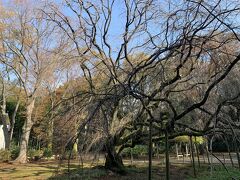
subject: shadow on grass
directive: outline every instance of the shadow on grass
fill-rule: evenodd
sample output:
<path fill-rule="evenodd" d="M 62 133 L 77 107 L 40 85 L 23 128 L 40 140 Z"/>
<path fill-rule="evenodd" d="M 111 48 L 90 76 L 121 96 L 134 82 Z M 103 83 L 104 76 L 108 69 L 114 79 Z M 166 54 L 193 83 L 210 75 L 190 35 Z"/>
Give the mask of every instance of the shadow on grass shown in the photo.
<path fill-rule="evenodd" d="M 16 172 L 16 168 L 1 168 L 0 171 L 0 173 L 15 173 Z"/>
<path fill-rule="evenodd" d="M 106 169 L 102 166 L 95 166 L 97 167 L 89 168 L 84 168 L 72 169 L 69 173 L 65 172 L 61 174 L 59 174 L 53 177 L 49 178 L 51 180 L 78 179 L 89 180 L 96 180 L 94 179 L 102 180 L 106 180 L 104 179 L 111 180 L 120 180 L 118 179 L 125 180 L 143 180 L 148 179 L 148 170 L 146 166 L 139 167 L 135 166 L 126 166 L 126 175 L 120 175 Z M 172 180 L 176 180 L 183 179 L 188 176 L 189 176 L 189 167 L 181 167 L 171 166 L 171 171 L 170 175 Z M 154 166 L 152 169 L 152 174 L 153 180 L 158 179 L 164 179 L 165 177 L 165 168 L 162 168 L 158 166 Z"/>
<path fill-rule="evenodd" d="M 191 180 L 240 180 L 240 173 L 239 169 L 234 167 L 228 166 L 227 165 L 228 173 L 224 167 L 220 165 L 215 165 L 215 167 L 214 165 L 211 173 L 211 168 L 208 166 L 204 166 L 198 169 L 197 176 L 197 178 L 189 177 L 186 179 Z"/>
<path fill-rule="evenodd" d="M 0 178 L 7 179 L 26 178 L 40 178 L 44 177 L 45 179 L 52 176 L 56 169 L 57 165 L 56 163 L 54 164 L 44 163 L 46 164 L 36 163 L 21 164 L 13 163 L 0 163 Z"/>
<path fill-rule="evenodd" d="M 0 164 L 0 177 L 2 176 L 7 179 L 25 178 L 30 179 L 40 179 L 38 178 L 45 179 L 55 180 L 76 179 L 90 180 L 94 179 L 105 180 L 105 179 L 110 180 L 143 180 L 148 179 L 148 172 L 147 163 L 142 164 L 140 163 L 136 163 L 135 166 L 127 165 L 125 166 L 126 170 L 126 175 L 120 175 L 106 169 L 102 166 L 97 166 L 97 164 L 93 164 L 88 163 L 84 164 L 84 169 L 78 162 L 72 162 L 74 163 L 69 165 L 70 173 L 68 173 L 68 167 L 67 162 L 63 162 L 59 168 L 59 163 L 55 161 L 56 162 L 41 162 L 31 163 L 23 165 L 15 164 Z M 171 165 L 170 170 L 170 176 L 172 180 L 186 179 L 186 177 L 192 176 L 192 168 L 186 165 L 182 166 L 178 165 Z M 158 179 L 165 179 L 165 168 L 160 164 L 155 164 L 152 169 L 152 174 L 153 180 Z M 96 165 L 93 168 L 92 165 Z"/>
<path fill-rule="evenodd" d="M 63 171 L 59 172 L 54 176 L 49 178 L 49 180 L 57 180 L 74 179 L 94 179 L 98 178 L 107 174 L 107 170 L 105 170 L 105 168 L 101 166 L 99 166 L 91 168 L 80 168 L 80 166 L 76 165 L 71 165 L 70 168 L 70 172 L 66 171 L 68 170 L 66 169 Z"/>

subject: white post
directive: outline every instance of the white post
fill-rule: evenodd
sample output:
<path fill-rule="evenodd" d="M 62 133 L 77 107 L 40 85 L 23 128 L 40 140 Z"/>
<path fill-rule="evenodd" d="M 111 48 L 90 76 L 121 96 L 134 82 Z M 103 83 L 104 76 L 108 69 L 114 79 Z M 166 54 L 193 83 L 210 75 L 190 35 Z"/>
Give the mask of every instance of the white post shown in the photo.
<path fill-rule="evenodd" d="M 5 149 L 5 138 L 3 129 L 3 125 L 0 125 L 0 149 Z"/>

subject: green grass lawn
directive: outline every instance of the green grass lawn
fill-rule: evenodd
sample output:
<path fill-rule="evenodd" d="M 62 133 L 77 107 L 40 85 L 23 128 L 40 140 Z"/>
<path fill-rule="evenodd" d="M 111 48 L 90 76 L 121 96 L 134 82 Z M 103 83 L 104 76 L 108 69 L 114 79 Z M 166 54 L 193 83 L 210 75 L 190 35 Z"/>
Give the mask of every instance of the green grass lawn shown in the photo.
<path fill-rule="evenodd" d="M 56 170 L 58 165 L 54 162 L 55 163 L 37 163 L 19 164 L 15 164 L 1 163 L 0 166 L 0 179 L 4 180 L 23 179 L 47 179 L 53 175 Z"/>
<path fill-rule="evenodd" d="M 75 169 L 71 175 L 64 174 L 51 178 L 53 180 L 62 179 L 84 179 L 88 180 L 99 179 L 104 180 L 102 179 L 111 180 L 144 180 L 148 178 L 147 170 L 147 166 L 142 167 L 132 166 L 126 166 L 126 169 L 128 173 L 124 176 L 117 175 L 105 170 L 102 168 L 85 169 L 81 171 Z M 171 180 L 229 180 L 227 179 L 232 180 L 232 178 L 237 179 L 235 180 L 240 180 L 240 172 L 237 168 L 228 167 L 228 172 L 221 166 L 215 166 L 211 176 L 210 169 L 206 166 L 202 167 L 198 170 L 197 174 L 197 178 L 194 178 L 193 175 L 192 167 L 188 166 L 178 165 L 175 166 L 171 166 L 170 177 Z M 153 180 L 165 179 L 165 169 L 162 167 L 158 167 L 154 166 L 153 169 Z"/>
<path fill-rule="evenodd" d="M 215 166 L 214 165 L 213 170 L 211 174 L 211 168 L 206 166 L 199 169 L 197 174 L 197 178 L 189 177 L 188 180 L 231 180 L 233 179 L 240 180 L 240 170 L 236 168 L 231 167 L 227 167 L 228 171 L 227 173 L 226 169 L 222 166 L 218 165 L 219 166 Z"/>
<path fill-rule="evenodd" d="M 58 169 L 58 164 L 57 160 L 52 162 L 43 162 L 23 164 L 16 164 L 0 163 L 0 179 L 2 180 L 23 179 L 27 180 L 42 179 L 59 180 L 72 179 L 92 180 L 96 179 L 103 180 L 144 180 L 148 178 L 147 169 L 147 163 L 137 163 L 132 166 L 126 163 L 126 168 L 127 174 L 123 176 L 116 174 L 104 169 L 103 166 L 94 164 L 88 163 L 84 164 L 83 168 L 76 162 L 71 163 L 69 175 L 66 161 L 62 164 L 60 169 Z M 240 171 L 234 168 L 228 167 L 229 173 L 221 166 L 215 166 L 212 175 L 210 173 L 210 169 L 206 165 L 197 170 L 197 180 L 227 180 L 233 177 L 238 180 L 240 179 Z M 170 180 L 193 180 L 193 172 L 192 168 L 188 165 L 177 164 L 171 166 L 170 171 Z M 162 164 L 154 164 L 153 170 L 153 180 L 161 179 L 165 179 L 165 169 Z"/>

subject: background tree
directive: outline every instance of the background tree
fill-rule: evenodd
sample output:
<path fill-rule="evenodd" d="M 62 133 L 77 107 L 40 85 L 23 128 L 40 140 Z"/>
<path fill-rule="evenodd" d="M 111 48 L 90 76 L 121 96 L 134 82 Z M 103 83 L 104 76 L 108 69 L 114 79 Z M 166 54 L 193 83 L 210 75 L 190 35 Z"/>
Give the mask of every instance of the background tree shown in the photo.
<path fill-rule="evenodd" d="M 59 43 L 53 42 L 52 37 L 53 39 L 55 35 L 52 28 L 49 23 L 43 21 L 42 17 L 40 13 L 36 11 L 31 12 L 28 5 L 22 4 L 18 4 L 14 10 L 15 16 L 6 20 L 5 21 L 9 28 L 4 38 L 4 43 L 8 50 L 10 55 L 5 59 L 2 62 L 7 66 L 14 72 L 17 79 L 19 79 L 22 88 L 23 88 L 26 106 L 26 119 L 23 128 L 21 139 L 20 148 L 20 152 L 19 157 L 15 160 L 18 162 L 25 163 L 27 160 L 27 155 L 26 155 L 28 144 L 30 132 L 32 127 L 34 123 L 33 114 L 36 100 L 38 101 L 44 94 L 42 83 L 45 78 L 52 74 L 54 70 L 56 63 L 53 50 L 57 49 Z M 13 11 L 13 8 L 10 9 Z"/>

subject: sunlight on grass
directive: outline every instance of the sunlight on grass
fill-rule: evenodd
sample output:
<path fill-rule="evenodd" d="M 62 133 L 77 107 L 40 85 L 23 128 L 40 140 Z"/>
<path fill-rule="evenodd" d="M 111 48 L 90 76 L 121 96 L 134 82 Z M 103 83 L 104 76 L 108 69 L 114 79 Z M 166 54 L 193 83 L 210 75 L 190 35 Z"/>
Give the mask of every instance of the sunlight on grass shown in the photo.
<path fill-rule="evenodd" d="M 16 165 L 6 164 L 7 165 L 3 165 L 0 170 L 0 177 L 3 179 L 13 179 L 26 178 L 37 179 L 41 178 L 42 179 L 46 179 L 49 177 L 51 177 L 55 170 L 57 166 L 56 164 L 47 165 L 35 164 L 20 165 Z"/>
<path fill-rule="evenodd" d="M 24 178 L 31 179 L 47 179 L 57 174 L 57 172 L 62 173 L 67 172 L 68 168 L 67 162 L 62 163 L 60 167 L 58 163 L 59 162 L 47 162 L 45 163 L 39 163 L 19 164 L 8 164 L 6 163 L 0 164 L 0 179 L 20 179 Z M 70 170 L 73 171 L 80 168 L 81 167 L 79 163 L 74 162 L 70 164 Z M 82 168 L 88 168 L 88 170 L 91 166 L 92 168 L 91 163 L 84 163 Z"/>

